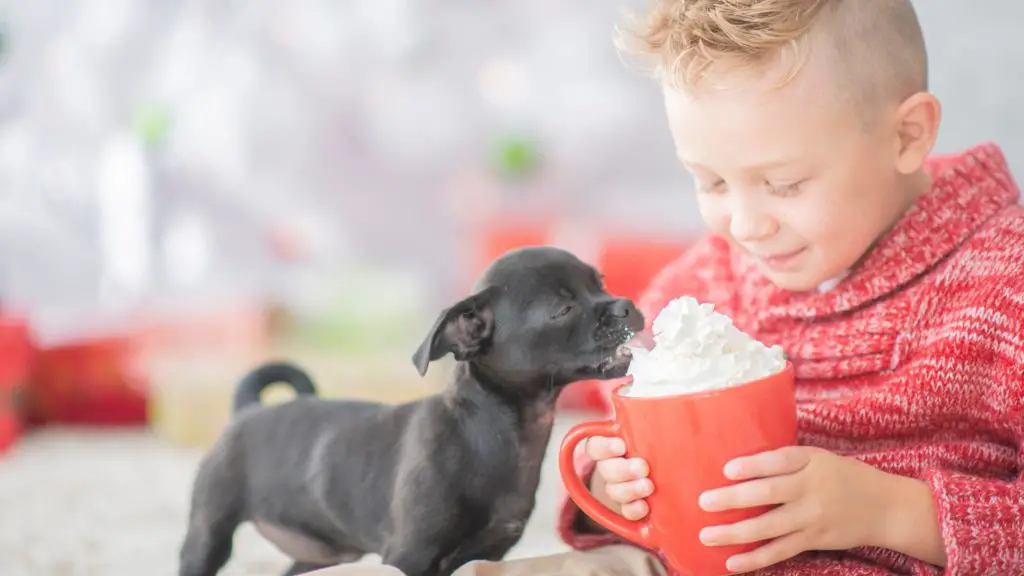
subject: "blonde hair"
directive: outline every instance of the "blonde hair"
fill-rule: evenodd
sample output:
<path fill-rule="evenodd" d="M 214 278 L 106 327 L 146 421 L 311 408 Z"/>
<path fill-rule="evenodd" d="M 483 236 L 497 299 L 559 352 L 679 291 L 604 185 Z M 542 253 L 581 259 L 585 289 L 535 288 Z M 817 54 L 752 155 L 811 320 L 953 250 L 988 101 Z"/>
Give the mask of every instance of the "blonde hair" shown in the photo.
<path fill-rule="evenodd" d="M 846 78 L 844 89 L 857 91 L 860 97 L 897 96 L 904 98 L 927 87 L 927 64 L 923 36 L 914 10 L 909 0 L 655 0 L 655 6 L 638 25 L 618 29 L 617 44 L 624 54 L 652 62 L 656 78 L 668 87 L 691 91 L 710 75 L 738 68 L 755 68 L 784 59 L 783 85 L 797 75 L 806 62 L 810 50 L 823 45 L 828 68 L 841 71 Z"/>

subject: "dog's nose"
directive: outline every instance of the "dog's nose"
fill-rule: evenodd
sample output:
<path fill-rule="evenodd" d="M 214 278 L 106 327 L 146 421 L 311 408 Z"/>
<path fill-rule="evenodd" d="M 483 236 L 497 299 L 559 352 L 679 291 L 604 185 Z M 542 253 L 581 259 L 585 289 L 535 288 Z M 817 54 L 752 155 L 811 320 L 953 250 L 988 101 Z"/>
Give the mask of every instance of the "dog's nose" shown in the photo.
<path fill-rule="evenodd" d="M 626 318 L 637 313 L 637 311 L 631 300 L 622 298 L 614 300 L 609 308 L 609 313 L 616 318 Z"/>

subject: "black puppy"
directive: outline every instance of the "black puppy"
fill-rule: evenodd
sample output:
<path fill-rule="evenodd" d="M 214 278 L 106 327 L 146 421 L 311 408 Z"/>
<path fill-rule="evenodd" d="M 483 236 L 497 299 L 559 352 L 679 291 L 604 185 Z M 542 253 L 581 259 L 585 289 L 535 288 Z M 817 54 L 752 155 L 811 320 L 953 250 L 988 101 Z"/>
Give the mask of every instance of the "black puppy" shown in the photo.
<path fill-rule="evenodd" d="M 242 380 L 236 393 L 236 418 L 202 462 L 195 483 L 188 531 L 181 553 L 180 576 L 213 576 L 229 560 L 234 529 L 243 521 L 253 521 L 260 533 L 296 562 L 286 574 L 297 574 L 376 553 L 409 576 L 446 575 L 473 559 L 500 560 L 519 539 L 533 509 L 541 465 L 552 428 L 556 396 L 565 385 L 582 379 L 622 377 L 630 360 L 621 345 L 643 327 L 643 318 L 630 301 L 608 295 L 597 272 L 568 252 L 539 246 L 510 252 L 491 265 L 473 295 L 442 312 L 412 360 L 422 375 L 430 362 L 450 353 L 458 360 L 451 382 L 442 393 L 403 405 L 315 399 L 313 384 L 301 370 L 287 364 L 266 364 Z M 275 406 L 258 407 L 259 391 L 274 381 L 288 381 L 301 394 L 294 401 Z"/>

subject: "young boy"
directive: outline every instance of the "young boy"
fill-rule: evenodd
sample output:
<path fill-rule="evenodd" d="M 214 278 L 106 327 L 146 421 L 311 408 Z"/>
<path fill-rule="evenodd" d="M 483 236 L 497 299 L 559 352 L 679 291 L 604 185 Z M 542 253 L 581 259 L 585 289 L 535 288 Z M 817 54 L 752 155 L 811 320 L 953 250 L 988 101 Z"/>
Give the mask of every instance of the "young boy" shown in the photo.
<path fill-rule="evenodd" d="M 708 546 L 768 540 L 754 552 L 732 557 L 730 570 L 783 575 L 1024 574 L 1024 211 L 1017 204 L 1019 193 L 998 147 L 986 144 L 946 158 L 929 158 L 940 122 L 940 103 L 927 92 L 926 51 L 910 0 L 661 0 L 638 36 L 639 52 L 654 59 L 678 156 L 697 184 L 701 214 L 713 233 L 657 277 L 640 304 L 650 322 L 669 300 L 685 294 L 713 304 L 753 337 L 784 348 L 796 367 L 801 446 L 733 461 L 724 473 L 742 483 L 702 495 L 701 505 L 710 511 L 779 503 L 773 511 L 739 525 L 706 527 L 701 536 Z M 562 516 L 562 536 L 576 551 L 545 558 L 467 565 L 457 574 L 611 574 L 641 576 L 667 573 L 655 555 L 620 542 L 566 504 Z M 624 460 L 621 440 L 592 438 L 580 460 L 580 473 L 591 474 L 593 492 L 626 518 L 640 519 L 649 511 L 643 498 L 654 490 L 642 459 Z M 361 569 L 351 567 L 322 574 L 355 574 Z"/>

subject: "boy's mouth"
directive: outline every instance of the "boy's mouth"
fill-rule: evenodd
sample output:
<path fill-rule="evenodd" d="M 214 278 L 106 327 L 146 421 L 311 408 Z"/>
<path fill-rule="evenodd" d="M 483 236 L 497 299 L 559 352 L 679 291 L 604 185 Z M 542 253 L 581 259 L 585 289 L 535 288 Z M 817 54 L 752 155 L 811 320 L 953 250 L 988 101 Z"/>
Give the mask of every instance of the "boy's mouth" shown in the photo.
<path fill-rule="evenodd" d="M 794 251 L 759 257 L 764 264 L 769 268 L 773 270 L 784 270 L 791 267 L 798 257 L 806 251 L 806 248 L 801 248 Z"/>

